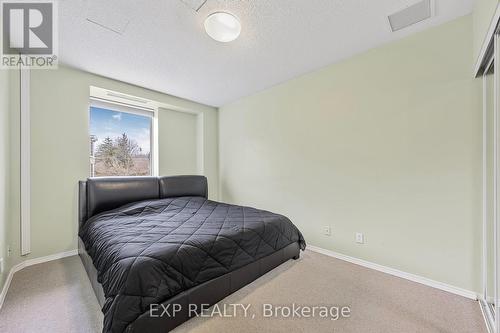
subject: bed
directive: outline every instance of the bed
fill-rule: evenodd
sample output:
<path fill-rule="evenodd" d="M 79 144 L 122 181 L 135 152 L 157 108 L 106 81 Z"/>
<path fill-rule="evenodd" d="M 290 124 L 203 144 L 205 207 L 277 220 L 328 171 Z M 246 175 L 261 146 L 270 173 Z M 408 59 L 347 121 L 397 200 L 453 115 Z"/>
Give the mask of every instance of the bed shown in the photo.
<path fill-rule="evenodd" d="M 233 205 L 208 200 L 207 178 L 201 176 L 176 176 L 172 177 L 126 177 L 90 178 L 79 183 L 79 254 L 104 314 L 103 332 L 167 332 L 199 313 L 206 305 L 212 305 L 288 260 L 299 258 L 300 250 L 305 250 L 305 242 L 300 232 L 289 219 L 281 215 L 249 207 Z M 173 311 L 152 311 L 152 309 L 176 309 Z"/>

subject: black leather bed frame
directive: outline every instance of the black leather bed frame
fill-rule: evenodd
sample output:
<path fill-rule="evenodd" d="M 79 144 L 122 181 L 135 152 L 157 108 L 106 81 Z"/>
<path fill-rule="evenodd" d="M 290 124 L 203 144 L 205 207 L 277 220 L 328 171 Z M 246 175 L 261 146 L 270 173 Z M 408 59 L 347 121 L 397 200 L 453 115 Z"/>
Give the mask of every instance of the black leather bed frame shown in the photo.
<path fill-rule="evenodd" d="M 121 177 L 95 178 L 89 179 L 92 186 L 88 186 L 87 181 L 79 181 L 79 225 L 83 224 L 91 217 L 101 212 L 113 209 L 132 202 L 150 199 L 181 196 L 195 196 L 208 197 L 207 179 L 202 176 L 175 176 L 171 177 Z M 173 317 L 164 316 L 152 317 L 148 311 L 141 315 L 127 327 L 126 332 L 145 332 L 149 333 L 160 332 L 168 332 L 189 319 L 188 304 L 196 304 L 198 308 L 206 304 L 213 305 L 234 292 L 248 284 L 269 271 L 290 259 L 297 259 L 300 254 L 299 243 L 294 243 L 270 255 L 245 266 L 214 279 L 205 282 L 181 293 L 166 301 L 162 305 L 175 304 L 180 304 L 182 310 Z M 93 264 L 92 259 L 87 253 L 81 239 L 79 237 L 79 254 L 86 270 L 99 303 L 102 307 L 105 300 L 103 289 L 97 278 L 97 271 Z"/>

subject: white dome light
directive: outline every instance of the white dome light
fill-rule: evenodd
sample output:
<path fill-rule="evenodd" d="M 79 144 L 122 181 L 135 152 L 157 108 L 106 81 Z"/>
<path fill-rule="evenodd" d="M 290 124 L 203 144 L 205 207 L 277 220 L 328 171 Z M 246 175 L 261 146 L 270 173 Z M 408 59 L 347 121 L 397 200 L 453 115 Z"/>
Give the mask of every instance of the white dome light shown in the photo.
<path fill-rule="evenodd" d="M 212 38 L 217 41 L 222 42 L 229 42 L 235 40 L 240 35 L 241 29 L 241 25 L 237 17 L 231 14 L 223 12 L 217 12 L 213 13 L 207 17 L 204 24 L 207 34 Z"/>

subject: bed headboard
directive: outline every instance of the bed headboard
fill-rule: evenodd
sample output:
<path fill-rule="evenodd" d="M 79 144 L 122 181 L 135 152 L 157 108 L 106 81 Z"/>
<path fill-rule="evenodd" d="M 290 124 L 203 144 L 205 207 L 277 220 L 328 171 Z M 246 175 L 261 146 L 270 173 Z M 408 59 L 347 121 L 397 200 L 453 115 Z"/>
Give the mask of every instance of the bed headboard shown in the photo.
<path fill-rule="evenodd" d="M 206 176 L 187 175 L 185 176 L 155 177 L 101 177 L 89 178 L 85 181 L 79 181 L 79 216 L 78 218 L 80 226 L 91 217 L 101 212 L 113 209 L 132 202 L 144 200 L 186 196 L 199 196 L 208 198 L 208 187 Z"/>

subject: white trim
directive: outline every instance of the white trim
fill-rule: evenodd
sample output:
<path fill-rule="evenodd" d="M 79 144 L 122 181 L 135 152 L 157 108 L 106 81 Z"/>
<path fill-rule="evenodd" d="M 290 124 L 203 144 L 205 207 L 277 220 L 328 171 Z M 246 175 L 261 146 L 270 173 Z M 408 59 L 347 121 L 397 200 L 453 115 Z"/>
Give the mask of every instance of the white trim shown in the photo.
<path fill-rule="evenodd" d="M 487 95 L 487 89 L 485 89 L 487 80 L 484 73 L 482 77 L 483 90 L 483 94 L 482 127 L 483 132 L 482 151 L 482 220 L 482 238 L 483 242 L 482 251 L 482 279 L 483 287 L 482 289 L 483 295 L 487 295 L 487 268 L 487 240 L 487 198 L 488 200 L 487 191 L 487 109 L 486 105 Z"/>
<path fill-rule="evenodd" d="M 108 109 L 115 111 L 134 114 L 144 116 L 152 117 L 155 109 L 147 107 L 141 106 L 136 106 L 132 104 L 128 104 L 120 102 L 113 100 L 107 100 L 100 98 L 90 96 L 90 106 L 93 107 Z"/>
<path fill-rule="evenodd" d="M 111 91 L 107 91 L 106 94 L 106 95 L 110 97 L 114 100 L 117 98 L 119 99 L 126 100 L 130 102 L 136 103 L 145 104 L 147 105 L 149 102 L 149 100 L 144 99 L 133 96 L 123 94 Z"/>
<path fill-rule="evenodd" d="M 494 321 L 493 318 L 490 318 L 491 314 L 492 315 L 490 310 L 489 309 L 489 304 L 485 303 L 484 298 L 484 297 L 480 298 L 479 299 L 479 306 L 484 320 L 487 328 L 488 333 L 494 333 L 494 327 L 492 327 Z"/>
<path fill-rule="evenodd" d="M 478 296 L 476 292 L 457 287 L 437 281 L 413 274 L 405 272 L 399 270 L 374 263 L 357 258 L 348 256 L 340 253 L 314 246 L 308 245 L 306 249 L 338 259 L 375 270 L 412 281 L 461 296 L 471 299 L 477 300 Z"/>
<path fill-rule="evenodd" d="M 492 55 L 486 66 L 483 75 L 482 73 L 483 95 L 483 108 L 482 112 L 483 120 L 483 196 L 483 219 L 482 238 L 483 242 L 482 251 L 482 280 L 483 284 L 482 293 L 479 297 L 480 307 L 487 326 L 490 333 L 494 333 L 494 317 L 490 304 L 495 304 L 494 297 L 488 297 L 488 294 L 491 294 L 491 290 L 488 290 L 488 272 L 487 268 L 488 264 L 488 259 L 491 254 L 488 249 L 487 214 L 488 210 L 487 203 L 488 199 L 487 188 L 487 150 L 488 142 L 487 119 L 488 115 L 487 104 L 487 94 L 488 88 L 487 83 L 488 71 L 493 64 L 494 58 Z M 494 219 L 492 223 L 496 224 Z"/>
<path fill-rule="evenodd" d="M 115 91 L 108 89 L 102 87 L 90 86 L 90 97 L 107 101 L 113 101 L 113 102 L 138 108 L 151 109 L 149 110 L 160 109 L 165 109 L 197 115 L 204 112 L 199 110 L 187 107 L 181 106 L 184 103 L 180 103 L 172 104 L 167 102 L 163 102 L 151 99 L 147 97 L 142 97 Z"/>
<path fill-rule="evenodd" d="M 500 21 L 500 6 L 498 3 L 494 15 L 490 23 L 490 26 L 481 46 L 480 52 L 476 61 L 474 68 L 474 78 L 481 74 L 480 72 L 483 62 L 488 60 L 485 59 L 487 55 L 489 49 L 494 35 L 499 21 Z"/>
<path fill-rule="evenodd" d="M 381 265 L 353 257 L 342 254 L 329 250 L 314 246 L 308 245 L 307 249 L 314 252 L 319 253 L 358 265 L 412 281 L 471 299 L 475 300 L 479 297 L 475 292 L 464 289 L 423 277 Z M 26 260 L 12 267 L 6 280 L 3 288 L 0 294 L 0 309 L 1 309 L 14 274 L 26 267 L 38 264 L 60 259 L 78 254 L 78 250 L 76 249 L 69 251 L 50 255 L 43 257 Z"/>
<path fill-rule="evenodd" d="M 21 247 L 20 251 L 21 255 L 26 255 L 30 253 L 31 238 L 30 231 L 31 191 L 30 162 L 30 148 L 31 150 L 30 140 L 30 69 L 26 67 L 21 67 L 20 72 L 20 137 L 21 145 L 20 149 L 21 153 L 21 159 L 20 164 L 21 168 L 20 172 L 21 206 Z"/>
<path fill-rule="evenodd" d="M 500 86 L 499 82 L 500 76 L 498 70 L 500 63 L 500 42 L 499 35 L 495 33 L 494 36 L 494 67 L 495 71 L 494 78 L 494 139 L 494 193 L 494 202 L 493 206 L 494 210 L 494 267 L 494 277 L 495 317 L 495 332 L 500 332 L 500 305 L 498 305 L 500 288 L 500 265 L 498 252 L 500 241 L 499 214 L 498 210 L 499 202 L 499 189 L 500 189 L 498 181 L 499 177 L 499 150 L 498 140 L 499 136 L 499 107 L 500 107 L 498 94 Z"/>
<path fill-rule="evenodd" d="M 112 101 L 116 103 L 123 104 L 134 107 L 150 109 L 155 109 L 156 107 L 155 103 L 151 100 L 140 97 L 122 93 L 98 87 L 90 86 L 90 97 L 95 98 L 106 101 Z"/>
<path fill-rule="evenodd" d="M 154 113 L 152 121 L 152 130 L 151 137 L 152 141 L 151 145 L 152 150 L 151 155 L 151 166 L 152 170 L 151 171 L 153 176 L 159 176 L 159 111 L 156 107 L 153 112 Z"/>
<path fill-rule="evenodd" d="M 197 170 L 198 174 L 203 175 L 205 174 L 204 159 L 205 154 L 204 153 L 205 149 L 204 144 L 204 126 L 205 122 L 204 119 L 204 115 L 205 114 L 201 113 L 197 115 L 196 114 L 197 130 L 197 141 L 196 145 L 197 149 Z"/>
<path fill-rule="evenodd" d="M 0 294 L 0 309 L 2 308 L 8 289 L 10 286 L 14 273 L 15 273 L 29 266 L 47 262 L 60 259 L 71 256 L 78 255 L 78 249 L 68 251 L 54 254 L 42 257 L 30 259 L 24 261 L 12 267 L 10 270 L 2 290 Z"/>

